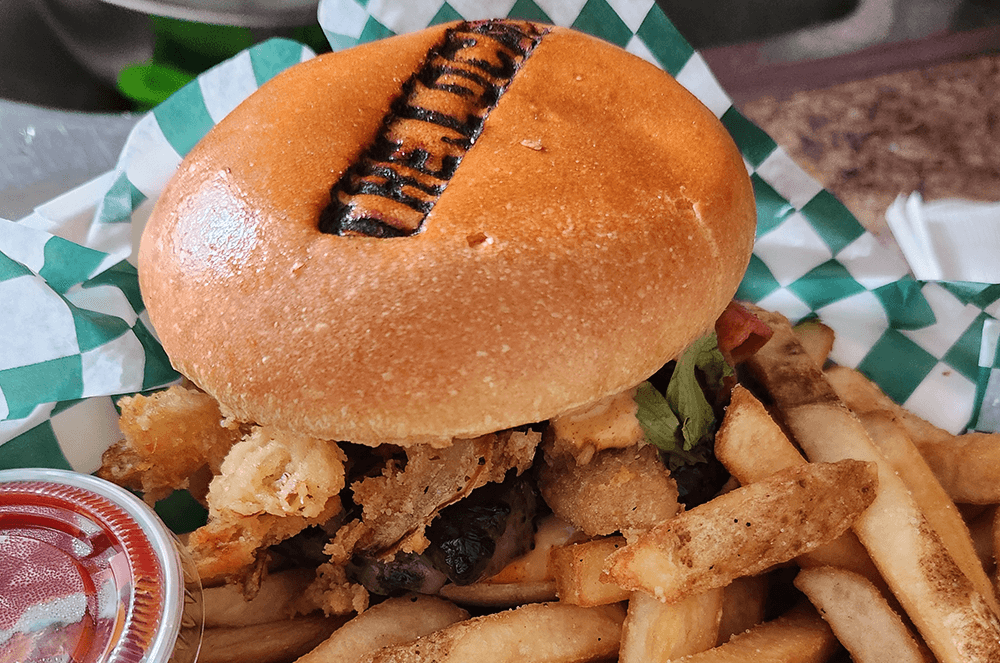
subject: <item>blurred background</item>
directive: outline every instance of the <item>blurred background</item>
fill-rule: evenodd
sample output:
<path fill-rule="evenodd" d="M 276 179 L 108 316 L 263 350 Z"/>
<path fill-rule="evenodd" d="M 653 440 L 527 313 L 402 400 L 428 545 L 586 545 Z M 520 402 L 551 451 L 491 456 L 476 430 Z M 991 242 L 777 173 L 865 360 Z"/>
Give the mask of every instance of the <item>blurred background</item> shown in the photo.
<path fill-rule="evenodd" d="M 320 52 L 329 48 L 316 20 L 317 0 L 0 0 L 0 217 L 21 218 L 33 205 L 111 168 L 130 129 L 140 114 L 203 70 L 250 45 L 272 36 L 287 36 L 308 44 Z M 896 70 L 917 69 L 1000 50 L 1000 0 L 656 0 L 679 30 L 702 54 L 728 94 L 745 113 L 754 100 L 865 79 Z M 772 134 L 785 123 L 775 117 L 775 126 L 764 126 Z"/>
<path fill-rule="evenodd" d="M 157 100 L 158 87 L 166 89 L 252 43 L 274 35 L 291 36 L 323 50 L 326 43 L 315 22 L 317 0 L 0 0 L 0 98 L 55 108 L 91 112 L 117 112 L 139 109 Z M 766 82 L 766 75 L 753 72 L 862 52 L 870 73 L 893 66 L 877 48 L 889 44 L 910 44 L 932 56 L 1000 48 L 1000 0 L 656 0 L 680 31 L 696 48 L 701 49 L 723 80 L 731 73 L 749 85 Z M 816 67 L 801 66 L 786 86 L 809 86 L 830 82 L 817 79 Z M 912 64 L 917 52 L 905 58 Z"/>

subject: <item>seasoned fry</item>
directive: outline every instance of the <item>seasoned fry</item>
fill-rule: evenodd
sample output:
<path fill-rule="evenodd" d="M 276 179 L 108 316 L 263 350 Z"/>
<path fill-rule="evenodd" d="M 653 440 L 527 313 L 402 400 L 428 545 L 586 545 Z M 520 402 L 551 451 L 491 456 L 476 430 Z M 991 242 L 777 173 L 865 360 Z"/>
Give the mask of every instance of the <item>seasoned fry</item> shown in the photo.
<path fill-rule="evenodd" d="M 889 412 L 896 416 L 941 484 L 956 504 L 1000 504 L 1000 434 L 970 432 L 960 435 L 954 435 L 925 421 L 894 402 L 872 382 L 858 371 L 844 367 L 835 367 L 827 370 L 825 374 L 839 396 L 850 409 L 858 413 L 877 411 Z"/>
<path fill-rule="evenodd" d="M 554 550 L 587 538 L 570 524 L 551 514 L 542 520 L 535 534 L 534 547 L 524 555 L 512 561 L 495 575 L 469 585 L 446 584 L 438 593 L 442 596 L 462 605 L 485 607 L 510 608 L 521 604 L 557 600 L 557 593 L 552 558 Z"/>
<path fill-rule="evenodd" d="M 618 651 L 625 612 L 619 604 L 588 608 L 561 603 L 540 603 L 462 621 L 406 644 L 385 647 L 361 659 L 367 663 L 466 663 L 476 661 L 489 661 L 493 663 L 564 663 L 602 660 L 615 655 Z"/>
<path fill-rule="evenodd" d="M 246 600 L 238 587 L 234 585 L 222 585 L 205 588 L 203 592 L 203 598 L 206 628 L 222 626 L 230 627 L 245 626 L 283 620 L 291 617 L 297 612 L 297 605 L 314 577 L 314 573 L 307 569 L 290 569 L 285 571 L 269 574 L 261 582 L 257 595 L 250 601 Z"/>
<path fill-rule="evenodd" d="M 907 429 L 918 449 L 943 486 L 955 502 L 986 505 L 1000 503 L 1000 434 L 972 432 L 954 436 L 942 430 L 943 435 L 934 438 L 918 437 L 909 429 Z"/>
<path fill-rule="evenodd" d="M 781 469 L 808 463 L 756 397 L 744 387 L 738 385 L 733 391 L 731 401 L 716 439 L 715 449 L 716 455 L 732 474 L 745 484 L 758 481 Z M 880 573 L 852 530 L 838 538 L 814 550 L 802 554 L 796 560 L 799 565 L 805 567 L 830 565 L 851 570 L 864 576 L 876 585 L 887 596 L 891 594 Z"/>
<path fill-rule="evenodd" d="M 992 531 L 993 553 L 996 563 L 995 580 L 999 591 L 1000 589 L 1000 509 L 998 509 L 994 518 Z"/>
<path fill-rule="evenodd" d="M 816 319 L 811 319 L 797 323 L 793 329 L 802 346 L 818 368 L 822 369 L 826 363 L 834 345 L 835 333 L 833 329 Z"/>
<path fill-rule="evenodd" d="M 802 605 L 771 621 L 762 623 L 750 630 L 733 637 L 726 643 L 706 651 L 678 659 L 684 663 L 826 663 L 837 649 L 838 643 L 829 626 L 810 605 Z"/>
<path fill-rule="evenodd" d="M 541 580 L 520 582 L 500 583 L 481 582 L 467 585 L 446 584 L 438 593 L 443 597 L 462 605 L 481 607 L 499 607 L 506 608 L 529 603 L 537 603 L 558 600 L 555 580 Z"/>
<path fill-rule="evenodd" d="M 718 638 L 723 602 L 722 588 L 691 596 L 676 604 L 664 604 L 645 592 L 634 592 L 629 601 L 627 615 L 623 626 L 619 663 L 660 663 L 703 651 L 715 646 Z"/>
<path fill-rule="evenodd" d="M 542 518 L 535 533 L 534 546 L 530 551 L 512 561 L 496 574 L 483 580 L 484 583 L 517 583 L 550 580 L 554 579 L 552 556 L 554 551 L 565 546 L 589 539 L 570 524 L 553 515 Z"/>
<path fill-rule="evenodd" d="M 406 643 L 468 618 L 466 611 L 443 599 L 422 595 L 412 594 L 386 600 L 351 619 L 324 641 L 299 659 L 295 663 L 353 663 L 365 656 L 383 647 Z"/>
<path fill-rule="evenodd" d="M 851 458 L 862 459 L 878 465 L 879 484 L 875 503 L 855 522 L 854 530 L 924 639 L 942 663 L 952 663 L 1000 660 L 1000 622 L 983 596 L 961 571 L 919 509 L 905 485 L 871 441 L 861 423 L 839 399 L 833 389 L 798 343 L 784 316 L 757 311 L 774 331 L 772 339 L 747 363 L 757 378 L 782 410 L 784 420 L 811 461 L 820 462 Z"/>
<path fill-rule="evenodd" d="M 909 489 L 918 507 L 939 536 L 956 563 L 987 601 L 996 614 L 1000 614 L 1000 606 L 995 597 L 993 586 L 980 561 L 968 529 L 957 509 L 895 417 L 885 412 L 870 412 L 860 417 L 873 441 Z"/>
<path fill-rule="evenodd" d="M 289 663 L 310 650 L 325 639 L 346 621 L 345 617 L 308 616 L 291 619 L 239 627 L 205 628 L 197 663 Z"/>
<path fill-rule="evenodd" d="M 757 398 L 745 387 L 738 385 L 733 389 L 730 403 L 715 440 L 715 455 L 741 483 L 747 484 L 758 481 L 779 470 L 806 464 L 806 460 L 790 441 Z"/>
<path fill-rule="evenodd" d="M 810 463 L 782 470 L 761 481 L 743 486 L 683 513 L 635 539 L 608 557 L 607 578 L 626 589 L 646 591 L 667 602 L 676 602 L 689 595 L 724 586 L 737 577 L 755 574 L 800 555 L 840 536 L 874 499 L 877 480 L 874 464 L 849 460 L 836 463 Z"/>
<path fill-rule="evenodd" d="M 819 566 L 833 566 L 859 574 L 874 584 L 894 607 L 898 607 L 892 592 L 866 550 L 853 531 L 850 530 L 840 537 L 810 552 L 803 554 L 796 558 L 796 563 L 803 568 L 809 568 Z"/>
<path fill-rule="evenodd" d="M 984 569 L 988 575 L 992 575 L 996 568 L 996 560 L 994 556 L 993 529 L 997 511 L 997 506 L 991 506 L 973 515 L 963 513 L 963 518 L 968 526 L 977 555 Z"/>
<path fill-rule="evenodd" d="M 931 663 L 913 635 L 897 613 L 893 611 L 877 589 L 863 577 L 846 570 L 829 567 L 817 567 L 800 571 L 794 583 L 809 599 L 832 628 L 838 639 L 850 652 L 855 663 L 881 663 L 885 661 L 900 663 Z"/>
<path fill-rule="evenodd" d="M 625 545 L 625 537 L 613 536 L 587 542 L 570 545 L 554 550 L 552 556 L 553 572 L 560 601 L 587 607 L 610 604 L 629 599 L 630 592 L 601 578 L 609 555 Z"/>
<path fill-rule="evenodd" d="M 764 621 L 770 581 L 768 573 L 752 576 L 744 576 L 733 580 L 723 591 L 723 605 L 716 646 L 725 643 L 733 636 L 744 632 Z"/>

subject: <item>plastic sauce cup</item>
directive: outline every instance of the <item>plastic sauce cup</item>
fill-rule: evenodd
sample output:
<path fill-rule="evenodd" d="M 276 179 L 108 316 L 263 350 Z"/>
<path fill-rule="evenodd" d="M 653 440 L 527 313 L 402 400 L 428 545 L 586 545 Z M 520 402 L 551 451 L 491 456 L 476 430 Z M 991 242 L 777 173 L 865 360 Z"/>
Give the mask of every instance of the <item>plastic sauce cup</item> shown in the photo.
<path fill-rule="evenodd" d="M 203 630 L 202 589 L 192 564 L 165 525 L 141 500 L 118 486 L 89 475 L 50 469 L 0 470 L 0 663 L 195 663 Z"/>

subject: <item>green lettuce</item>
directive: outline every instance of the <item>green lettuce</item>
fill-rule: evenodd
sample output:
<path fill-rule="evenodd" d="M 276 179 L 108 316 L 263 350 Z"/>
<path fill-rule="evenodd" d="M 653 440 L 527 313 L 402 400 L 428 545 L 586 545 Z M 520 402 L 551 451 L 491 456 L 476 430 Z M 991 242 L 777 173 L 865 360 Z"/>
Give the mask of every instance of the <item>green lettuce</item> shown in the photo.
<path fill-rule="evenodd" d="M 705 395 L 705 388 L 712 392 L 722 389 L 724 380 L 734 373 L 718 348 L 715 335 L 711 334 L 695 342 L 677 360 L 665 392 L 661 393 L 648 381 L 639 386 L 635 398 L 638 408 L 637 417 L 646 435 L 647 441 L 660 449 L 669 469 L 708 461 L 713 452 L 713 441 L 717 423 L 714 408 Z"/>

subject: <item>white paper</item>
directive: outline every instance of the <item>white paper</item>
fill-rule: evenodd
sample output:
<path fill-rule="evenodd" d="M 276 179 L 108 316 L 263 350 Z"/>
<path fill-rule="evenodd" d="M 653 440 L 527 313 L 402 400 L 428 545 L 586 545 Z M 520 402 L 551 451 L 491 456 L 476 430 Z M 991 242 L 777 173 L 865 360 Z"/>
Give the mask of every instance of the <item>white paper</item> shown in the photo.
<path fill-rule="evenodd" d="M 981 283 L 1000 283 L 1000 202 L 978 202 L 956 199 L 943 199 L 925 202 L 919 193 L 914 192 L 907 196 L 899 195 L 886 212 L 886 221 L 917 279 L 929 281 L 963 281 Z"/>

